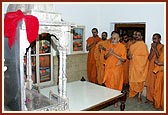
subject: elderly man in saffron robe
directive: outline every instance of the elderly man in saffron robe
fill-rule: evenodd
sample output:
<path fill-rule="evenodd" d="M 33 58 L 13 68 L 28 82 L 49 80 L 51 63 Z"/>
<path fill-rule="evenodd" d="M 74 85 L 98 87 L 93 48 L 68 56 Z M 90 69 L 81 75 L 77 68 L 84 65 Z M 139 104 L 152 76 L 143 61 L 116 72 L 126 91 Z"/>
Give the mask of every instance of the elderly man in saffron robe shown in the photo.
<path fill-rule="evenodd" d="M 118 33 L 116 32 L 112 32 L 110 40 L 111 40 L 111 42 L 107 47 L 106 53 L 107 52 L 105 56 L 106 61 L 105 62 L 105 74 L 104 78 L 103 83 L 105 83 L 106 87 L 118 90 L 122 91 L 120 90 L 122 90 L 123 82 L 123 63 L 125 62 L 126 58 L 126 47 L 121 43 L 119 41 L 120 38 Z"/>
<path fill-rule="evenodd" d="M 144 87 L 144 82 L 145 82 L 148 70 L 148 56 L 149 54 L 147 46 L 142 39 L 143 37 L 141 32 L 139 31 L 137 31 L 136 38 L 136 42 L 134 44 L 130 46 L 130 49 L 128 53 L 128 58 L 130 59 L 129 72 L 129 86 L 130 84 L 129 93 L 129 97 L 133 97 L 137 95 L 138 93 L 138 100 L 141 101 L 142 101 L 142 97 L 141 97 Z"/>
<path fill-rule="evenodd" d="M 94 53 L 96 44 L 102 39 L 98 36 L 98 30 L 97 28 L 93 28 L 92 31 L 93 36 L 88 38 L 86 41 L 87 43 L 86 50 L 90 52 L 88 52 L 87 65 L 87 76 L 89 81 L 93 83 L 97 83 L 97 73 L 96 66 L 96 62 L 94 58 Z"/>

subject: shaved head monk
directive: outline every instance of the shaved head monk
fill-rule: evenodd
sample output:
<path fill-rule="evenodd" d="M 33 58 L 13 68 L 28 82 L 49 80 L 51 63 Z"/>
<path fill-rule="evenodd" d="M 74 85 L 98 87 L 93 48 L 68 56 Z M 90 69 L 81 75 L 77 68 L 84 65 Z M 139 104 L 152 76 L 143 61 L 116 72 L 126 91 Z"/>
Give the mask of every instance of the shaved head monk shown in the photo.
<path fill-rule="evenodd" d="M 147 46 L 142 39 L 143 37 L 141 32 L 139 31 L 137 31 L 136 34 L 136 42 L 130 46 L 130 49 L 128 53 L 128 58 L 130 59 L 129 72 L 129 83 L 130 87 L 129 92 L 129 97 L 133 97 L 137 95 L 138 93 L 138 100 L 141 101 L 142 101 L 141 95 L 143 91 L 144 87 L 144 82 L 145 82 L 148 70 L 148 55 L 149 55 Z"/>
<path fill-rule="evenodd" d="M 104 56 L 106 52 L 106 48 L 110 42 L 109 41 L 108 39 L 107 41 L 107 34 L 108 36 L 107 32 L 102 32 L 102 39 L 96 46 L 94 54 L 94 57 L 96 61 L 97 76 L 98 85 L 99 84 L 100 85 L 104 85 L 103 82 L 105 68 L 105 64 L 104 66 L 105 61 Z"/>
<path fill-rule="evenodd" d="M 120 38 L 118 33 L 114 32 L 112 32 L 110 40 L 110 44 L 106 47 L 106 51 L 105 60 L 106 58 L 105 65 L 105 74 L 104 78 L 103 83 L 105 83 L 105 86 L 113 89 L 120 90 L 120 91 L 122 90 L 123 82 L 123 63 L 125 62 L 126 58 L 126 47 L 121 43 L 119 41 Z"/>
<path fill-rule="evenodd" d="M 87 65 L 87 76 L 89 81 L 93 83 L 97 83 L 97 75 L 96 66 L 96 62 L 94 58 L 94 53 L 96 44 L 102 39 L 98 36 L 98 30 L 97 28 L 93 28 L 92 31 L 93 36 L 88 38 L 86 41 L 87 42 L 86 49 L 86 50 L 90 52 L 88 52 Z"/>
<path fill-rule="evenodd" d="M 156 57 L 155 62 L 154 60 L 155 66 L 153 71 L 155 75 L 156 73 L 155 85 L 153 97 L 154 97 L 154 107 L 157 109 L 161 108 L 163 112 L 164 108 L 164 48 L 162 47 L 160 51 L 159 57 Z"/>
<path fill-rule="evenodd" d="M 164 45 L 160 43 L 161 37 L 161 35 L 157 33 L 155 33 L 154 35 L 153 33 L 152 39 L 153 43 L 151 45 L 150 53 L 148 57 L 149 61 L 149 68 L 146 80 L 146 87 L 147 85 L 146 90 L 146 103 L 151 102 L 153 103 L 154 99 L 153 94 L 154 96 L 154 91 L 155 83 L 156 75 L 157 74 L 153 73 L 154 66 L 155 68 L 155 64 L 154 62 L 156 58 L 158 58 L 161 52 L 161 50 L 163 46 Z"/>

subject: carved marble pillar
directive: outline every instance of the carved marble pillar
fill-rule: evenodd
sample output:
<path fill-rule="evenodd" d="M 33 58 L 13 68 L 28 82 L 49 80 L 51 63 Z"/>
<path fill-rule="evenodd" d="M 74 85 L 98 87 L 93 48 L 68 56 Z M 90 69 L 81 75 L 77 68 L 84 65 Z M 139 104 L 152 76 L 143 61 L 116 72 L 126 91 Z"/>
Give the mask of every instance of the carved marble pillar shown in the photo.
<path fill-rule="evenodd" d="M 66 69 L 66 58 L 67 50 L 67 46 L 63 46 L 63 47 L 59 45 L 57 48 L 59 52 L 59 76 L 58 89 L 58 93 L 60 97 L 61 97 L 59 100 L 60 104 L 61 103 L 64 103 L 63 110 L 69 110 L 69 101 L 67 97 L 67 84 Z M 64 102 L 63 102 L 62 99 L 61 99 L 62 97 L 64 100 Z"/>
<path fill-rule="evenodd" d="M 67 80 L 66 75 L 66 52 L 67 48 L 65 47 L 58 46 L 59 56 L 59 81 L 58 88 L 58 92 L 60 96 L 60 97 L 67 98 L 66 84 Z"/>
<path fill-rule="evenodd" d="M 27 84 L 27 89 L 31 90 L 32 88 L 33 83 L 32 76 L 32 71 L 31 58 L 31 48 L 29 48 L 27 54 L 27 65 L 26 70 L 27 78 L 26 83 L 27 81 L 26 86 Z"/>
<path fill-rule="evenodd" d="M 62 93 L 63 95 L 62 96 L 63 98 L 67 98 L 67 90 L 66 86 L 67 88 L 67 83 L 66 70 L 66 52 L 67 48 L 64 48 L 62 52 L 62 56 L 63 60 L 62 61 L 63 65 L 62 69 L 63 67 L 62 80 L 62 87 L 63 85 Z"/>
<path fill-rule="evenodd" d="M 59 29 L 61 29 L 61 33 L 58 39 L 59 39 L 57 48 L 59 52 L 59 86 L 58 84 L 59 88 L 58 86 L 59 95 L 64 98 L 66 99 L 67 98 L 66 81 L 67 83 L 66 72 L 66 57 L 68 46 L 68 40 L 66 40 L 70 37 L 68 36 L 71 28 L 69 27 L 71 26 L 63 26 Z"/>
<path fill-rule="evenodd" d="M 63 80 L 62 75 L 63 72 L 62 67 L 63 67 L 62 60 L 63 60 L 62 55 L 62 48 L 63 47 L 59 46 L 57 48 L 59 52 L 59 70 L 58 83 L 58 93 L 61 98 L 63 96 L 62 89 L 63 88 L 62 81 Z"/>

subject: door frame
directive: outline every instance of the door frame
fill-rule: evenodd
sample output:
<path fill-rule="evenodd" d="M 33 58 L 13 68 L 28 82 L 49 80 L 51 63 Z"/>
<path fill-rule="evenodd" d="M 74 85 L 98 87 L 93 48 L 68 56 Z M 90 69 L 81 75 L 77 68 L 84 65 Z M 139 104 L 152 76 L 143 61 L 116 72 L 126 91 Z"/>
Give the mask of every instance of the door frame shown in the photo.
<path fill-rule="evenodd" d="M 146 39 L 145 41 L 146 37 L 146 23 L 144 22 L 118 22 L 114 23 L 111 23 L 110 26 L 111 30 L 113 30 L 119 32 L 120 36 L 122 34 L 121 30 L 124 29 L 124 30 L 128 28 L 128 30 L 132 31 L 133 33 L 134 30 L 138 30 L 142 31 L 143 36 L 143 40 L 145 43 Z"/>

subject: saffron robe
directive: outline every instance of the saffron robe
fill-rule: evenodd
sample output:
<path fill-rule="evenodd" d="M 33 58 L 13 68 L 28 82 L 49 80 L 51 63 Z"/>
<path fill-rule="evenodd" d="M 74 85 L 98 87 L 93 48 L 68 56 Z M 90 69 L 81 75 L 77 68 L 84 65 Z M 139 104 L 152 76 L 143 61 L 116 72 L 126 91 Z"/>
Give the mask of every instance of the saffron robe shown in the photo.
<path fill-rule="evenodd" d="M 123 63 L 119 64 L 117 64 L 121 61 L 112 55 L 111 55 L 106 59 L 105 64 L 105 73 L 103 83 L 105 83 L 106 87 L 118 90 L 122 91 L 120 90 L 122 90 L 123 82 Z M 123 44 L 119 43 L 118 43 L 114 45 L 112 44 L 108 45 L 106 51 L 106 55 L 111 47 L 112 48 L 114 52 L 115 53 L 119 56 L 124 59 L 126 59 L 126 48 Z"/>
<path fill-rule="evenodd" d="M 153 72 L 153 70 L 155 66 L 154 61 L 156 58 L 156 54 L 154 51 L 154 54 L 151 60 L 149 60 L 149 67 L 147 76 L 146 81 L 146 87 L 147 85 L 146 90 L 146 98 L 151 101 L 153 101 L 153 95 L 155 84 L 156 73 L 155 75 Z M 162 44 L 158 44 L 157 46 L 157 50 L 160 51 L 160 49 L 164 46 Z"/>
<path fill-rule="evenodd" d="M 155 67 L 153 71 L 156 75 L 155 83 L 154 94 L 154 106 L 155 108 L 159 108 L 161 107 L 163 111 L 164 109 L 164 66 L 155 65 Z M 158 61 L 164 63 L 164 50 L 161 50 L 160 55 L 158 59 Z M 163 47 L 162 49 L 164 49 Z"/>
<path fill-rule="evenodd" d="M 97 75 L 96 66 L 96 62 L 94 58 L 94 54 L 95 46 L 91 48 L 88 53 L 87 62 L 87 76 L 89 81 L 93 83 L 97 83 Z M 94 39 L 95 39 L 97 43 L 102 39 L 98 36 L 96 38 L 92 37 L 89 37 L 86 41 L 88 45 L 90 45 L 94 43 Z"/>
<path fill-rule="evenodd" d="M 124 78 L 123 84 L 128 84 L 129 82 L 129 61 L 126 57 L 126 60 L 123 64 Z M 128 53 L 128 51 L 130 46 L 129 42 L 125 43 L 126 42 L 121 42 L 124 46 L 125 44 L 125 46 L 127 50 Z"/>
<path fill-rule="evenodd" d="M 102 40 L 97 44 L 96 45 L 95 52 L 94 53 L 94 57 L 96 61 L 97 76 L 97 78 L 98 84 L 102 85 L 103 83 L 104 74 L 105 70 L 105 64 L 104 66 L 105 61 L 104 56 L 106 52 L 107 51 L 101 50 L 100 52 L 99 47 L 100 45 L 105 48 L 109 45 L 107 44 L 110 44 L 110 41 L 108 40 L 104 40 L 106 41 Z"/>
<path fill-rule="evenodd" d="M 125 59 L 127 60 L 123 63 L 123 69 L 124 67 L 123 71 L 124 69 L 124 79 L 123 84 L 129 84 L 129 59 Z M 131 45 L 135 43 L 135 40 L 129 40 L 127 43 L 123 42 L 120 43 L 124 44 L 127 50 L 127 54 L 129 50 Z"/>
<path fill-rule="evenodd" d="M 136 41 L 136 43 L 134 43 L 134 44 L 130 46 L 130 52 L 132 56 L 132 59 L 130 60 L 129 71 L 129 82 L 130 86 L 129 97 L 133 97 L 138 93 L 142 92 L 144 88 L 144 82 L 145 82 L 148 70 L 148 56 L 149 54 L 148 49 L 146 45 L 143 41 Z"/>

